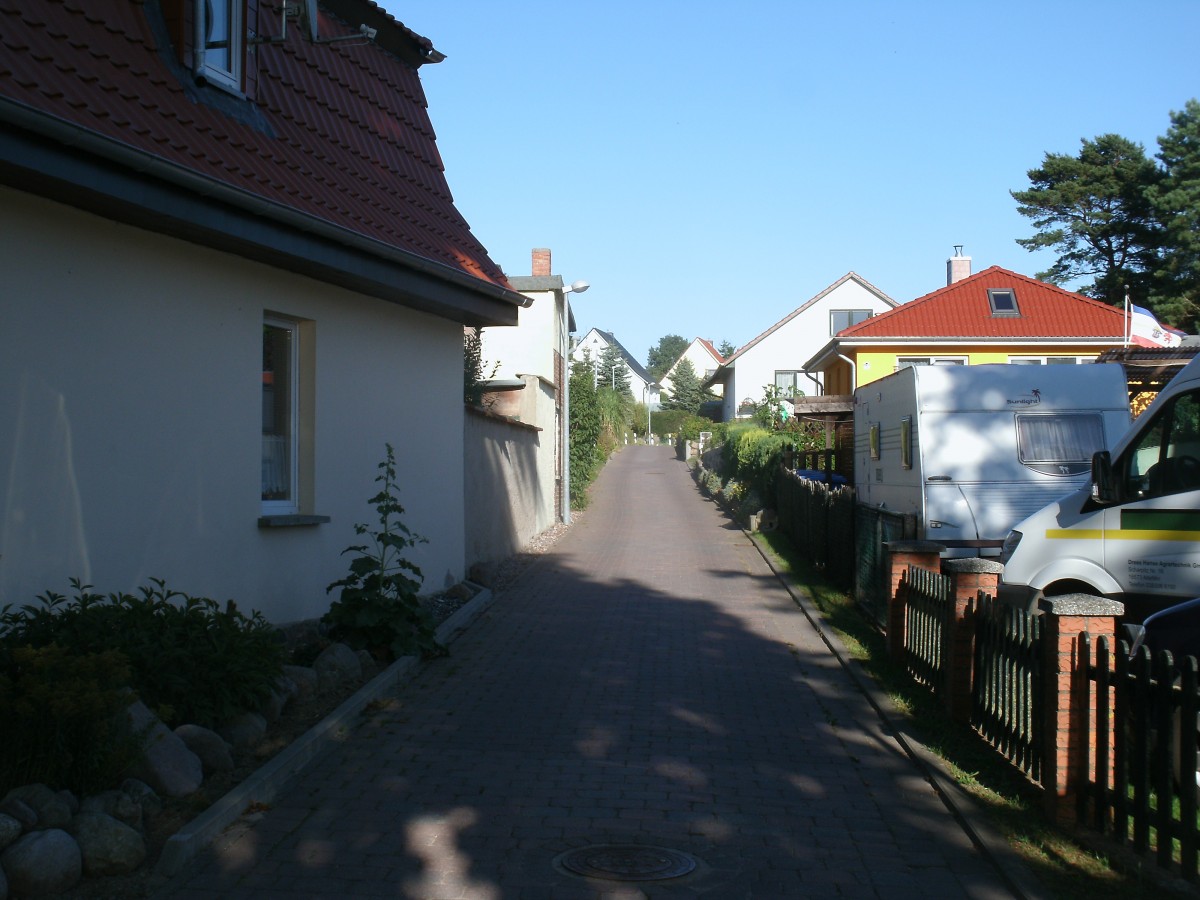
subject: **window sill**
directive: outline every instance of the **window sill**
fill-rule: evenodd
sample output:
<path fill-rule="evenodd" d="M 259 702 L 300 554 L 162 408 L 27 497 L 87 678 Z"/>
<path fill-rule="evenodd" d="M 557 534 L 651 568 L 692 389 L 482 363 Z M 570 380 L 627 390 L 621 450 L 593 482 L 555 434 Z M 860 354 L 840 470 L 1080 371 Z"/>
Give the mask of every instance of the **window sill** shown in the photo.
<path fill-rule="evenodd" d="M 312 526 L 329 523 L 332 518 L 328 516 L 288 514 L 279 515 L 263 515 L 258 518 L 258 528 L 274 528 L 289 527 Z"/>

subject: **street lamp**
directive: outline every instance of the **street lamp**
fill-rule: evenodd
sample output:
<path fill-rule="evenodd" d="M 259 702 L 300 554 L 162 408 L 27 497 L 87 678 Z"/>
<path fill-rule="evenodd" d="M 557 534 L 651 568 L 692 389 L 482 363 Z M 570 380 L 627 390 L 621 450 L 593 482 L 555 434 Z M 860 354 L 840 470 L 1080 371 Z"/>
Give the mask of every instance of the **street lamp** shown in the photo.
<path fill-rule="evenodd" d="M 611 371 L 611 389 L 615 391 L 615 371 L 621 364 L 618 364 L 610 367 Z"/>
<path fill-rule="evenodd" d="M 652 432 L 651 421 L 651 406 L 649 400 L 649 391 L 652 389 L 657 389 L 662 386 L 654 382 L 649 382 L 643 385 L 643 397 L 647 410 L 647 445 L 650 445 Z"/>

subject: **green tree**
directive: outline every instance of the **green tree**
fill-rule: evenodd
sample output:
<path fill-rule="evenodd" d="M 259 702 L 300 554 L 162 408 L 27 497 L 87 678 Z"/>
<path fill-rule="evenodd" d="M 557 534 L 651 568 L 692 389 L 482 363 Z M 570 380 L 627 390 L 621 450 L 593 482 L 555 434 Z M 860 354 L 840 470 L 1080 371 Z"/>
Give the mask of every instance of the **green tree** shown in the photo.
<path fill-rule="evenodd" d="M 717 347 L 718 353 L 721 355 L 722 359 L 727 359 L 736 352 L 736 347 L 727 340 L 723 340 Z"/>
<path fill-rule="evenodd" d="M 1159 150 L 1157 156 L 1163 166 L 1163 177 L 1150 192 L 1150 202 L 1163 228 L 1163 250 L 1157 274 L 1160 295 L 1153 304 L 1155 311 L 1164 321 L 1193 333 L 1198 329 L 1200 313 L 1200 101 L 1188 100 L 1183 111 L 1171 113 L 1171 128 L 1158 140 Z"/>
<path fill-rule="evenodd" d="M 629 368 L 619 348 L 614 343 L 605 347 L 600 357 L 597 372 L 597 385 L 607 387 L 621 394 L 625 394 L 632 397 Z"/>
<path fill-rule="evenodd" d="M 707 398 L 706 393 L 701 386 L 701 381 L 689 359 L 682 359 L 676 367 L 671 379 L 671 398 L 663 404 L 665 408 L 683 410 L 694 413 L 698 410 L 701 403 Z"/>
<path fill-rule="evenodd" d="M 587 502 L 586 489 L 595 476 L 602 458 L 599 446 L 602 426 L 595 382 L 594 361 L 586 350 L 581 359 L 574 362 L 571 367 L 569 394 L 569 452 L 571 505 L 575 508 L 582 508 Z"/>
<path fill-rule="evenodd" d="M 1011 192 L 1021 214 L 1031 220 L 1037 232 L 1033 237 L 1017 239 L 1019 245 L 1031 251 L 1048 248 L 1059 255 L 1050 269 L 1038 273 L 1039 278 L 1059 285 L 1091 277 L 1081 292 L 1118 306 L 1124 302 L 1126 285 L 1134 299 L 1148 304 L 1156 293 L 1154 285 L 1161 229 L 1149 198 L 1161 178 L 1161 172 L 1140 145 L 1112 133 L 1084 141 L 1079 156 L 1047 153 L 1040 168 L 1029 170 L 1030 189 Z"/>
<path fill-rule="evenodd" d="M 654 381 L 661 382 L 662 378 L 683 354 L 689 346 L 689 341 L 677 334 L 671 334 L 661 337 L 656 345 L 648 351 L 646 368 Z"/>

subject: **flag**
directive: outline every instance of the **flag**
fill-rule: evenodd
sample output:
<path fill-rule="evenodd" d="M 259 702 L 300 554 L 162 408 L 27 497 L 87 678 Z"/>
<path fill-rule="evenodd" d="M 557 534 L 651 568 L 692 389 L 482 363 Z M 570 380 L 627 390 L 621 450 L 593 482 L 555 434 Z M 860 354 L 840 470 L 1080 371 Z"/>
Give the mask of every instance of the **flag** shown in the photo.
<path fill-rule="evenodd" d="M 1182 339 L 1178 334 L 1163 327 L 1149 310 L 1135 305 L 1130 305 L 1129 338 L 1134 345 L 1145 347 L 1171 347 L 1181 345 Z"/>

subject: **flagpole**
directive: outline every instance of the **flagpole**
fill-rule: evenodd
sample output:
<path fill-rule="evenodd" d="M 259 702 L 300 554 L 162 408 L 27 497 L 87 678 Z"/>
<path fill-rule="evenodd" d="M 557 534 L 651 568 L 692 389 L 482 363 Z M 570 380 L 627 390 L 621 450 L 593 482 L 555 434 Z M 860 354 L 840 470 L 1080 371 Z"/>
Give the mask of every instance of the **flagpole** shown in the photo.
<path fill-rule="evenodd" d="M 1130 296 L 1129 291 L 1129 286 L 1125 284 L 1124 309 L 1124 345 L 1127 349 L 1131 340 Z"/>

